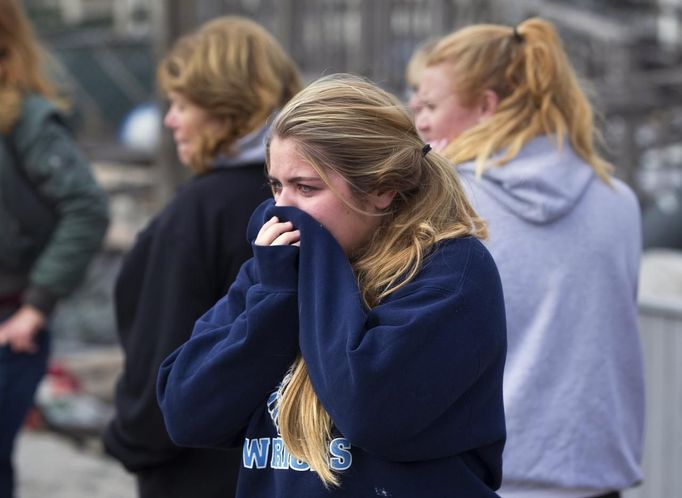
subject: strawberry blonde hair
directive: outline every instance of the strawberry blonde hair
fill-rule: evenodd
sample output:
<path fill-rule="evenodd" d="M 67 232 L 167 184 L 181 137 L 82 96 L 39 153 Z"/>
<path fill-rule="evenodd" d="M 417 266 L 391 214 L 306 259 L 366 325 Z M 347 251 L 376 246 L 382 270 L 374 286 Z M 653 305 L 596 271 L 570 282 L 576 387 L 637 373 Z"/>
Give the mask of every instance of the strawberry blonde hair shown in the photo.
<path fill-rule="evenodd" d="M 595 128 L 592 108 L 577 78 L 555 28 L 550 22 L 533 17 L 512 28 L 507 26 L 488 24 L 473 25 L 459 30 L 443 38 L 429 54 L 426 66 L 443 64 L 451 76 L 452 88 L 464 105 L 474 105 L 486 90 L 494 90 L 500 101 L 493 115 L 462 133 L 447 146 L 443 154 L 455 164 L 475 160 L 479 174 L 483 171 L 490 156 L 498 151 L 504 152 L 497 162 L 503 164 L 514 158 L 525 144 L 538 135 L 552 135 L 560 146 L 566 138 L 575 152 L 588 163 L 602 180 L 608 184 L 612 166 L 595 151 L 595 141 L 601 138 Z"/>

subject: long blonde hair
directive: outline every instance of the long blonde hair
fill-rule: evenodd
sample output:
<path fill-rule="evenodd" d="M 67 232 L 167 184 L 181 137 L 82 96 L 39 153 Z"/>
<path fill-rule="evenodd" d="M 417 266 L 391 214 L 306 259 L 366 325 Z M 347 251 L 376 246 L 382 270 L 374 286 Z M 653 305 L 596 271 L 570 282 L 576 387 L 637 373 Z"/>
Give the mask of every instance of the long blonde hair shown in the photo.
<path fill-rule="evenodd" d="M 487 24 L 469 26 L 444 37 L 428 56 L 427 66 L 443 64 L 451 73 L 453 88 L 464 105 L 474 105 L 486 90 L 493 90 L 499 98 L 498 107 L 492 116 L 462 133 L 448 145 L 443 154 L 456 164 L 476 159 L 479 174 L 483 170 L 490 156 L 499 151 L 504 151 L 497 164 L 503 164 L 514 158 L 525 144 L 535 137 L 544 134 L 554 137 L 560 147 L 566 136 L 574 151 L 587 162 L 601 179 L 608 183 L 612 166 L 597 154 L 594 143 L 600 137 L 595 129 L 592 108 L 567 57 L 555 28 L 550 22 L 533 17 L 515 27 Z"/>
<path fill-rule="evenodd" d="M 278 42 L 260 25 L 248 19 L 236 16 L 225 16 L 206 23 L 198 31 L 180 38 L 158 66 L 157 77 L 162 91 L 167 94 L 172 91 L 176 91 L 204 110 L 222 125 L 217 135 L 203 135 L 197 152 L 191 160 L 191 167 L 200 173 L 206 171 L 211 160 L 220 152 L 229 152 L 235 141 L 262 127 L 273 112 L 281 107 L 302 88 L 302 84 L 297 67 Z"/>
<path fill-rule="evenodd" d="M 58 70 L 58 65 L 49 55 L 39 41 L 33 29 L 20 4 L 17 0 L 1 0 L 0 6 L 0 101 L 3 107 L 2 127 L 7 128 L 13 125 L 20 112 L 22 98 L 28 94 L 39 94 L 51 101 L 63 109 L 67 108 L 67 101 L 50 78 L 48 67 Z M 8 131 L 3 128 L 2 132 Z"/>
<path fill-rule="evenodd" d="M 367 307 L 373 307 L 414 278 L 421 268 L 424 259 L 436 243 L 444 239 L 469 236 L 485 238 L 487 228 L 470 205 L 450 164 L 445 158 L 433 152 L 423 153 L 423 147 L 408 113 L 396 98 L 364 79 L 343 74 L 324 77 L 310 85 L 290 101 L 273 123 L 273 136 L 294 141 L 299 152 L 324 180 L 331 170 L 347 181 L 358 200 L 373 192 L 395 191 L 396 195 L 392 203 L 382 215 L 382 223 L 370 242 L 350 260 Z M 280 389 L 279 430 L 292 456 L 307 462 L 327 486 L 338 484 L 338 477 L 328 467 L 328 447 L 333 423 L 314 392 L 303 357 L 298 357 Z"/>

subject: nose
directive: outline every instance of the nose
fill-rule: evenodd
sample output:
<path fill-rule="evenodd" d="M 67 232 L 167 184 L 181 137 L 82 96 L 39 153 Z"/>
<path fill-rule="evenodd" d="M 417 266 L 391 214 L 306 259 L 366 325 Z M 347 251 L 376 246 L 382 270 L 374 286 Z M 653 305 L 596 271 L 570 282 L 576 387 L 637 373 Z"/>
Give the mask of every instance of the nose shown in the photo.
<path fill-rule="evenodd" d="M 292 190 L 285 186 L 275 196 L 275 205 L 279 207 L 297 207 L 296 204 L 295 197 L 292 192 Z"/>
<path fill-rule="evenodd" d="M 414 117 L 415 116 L 416 117 L 419 111 L 419 107 L 420 101 L 416 93 L 413 92 L 410 96 L 409 100 L 408 101 L 408 106 L 411 111 L 412 111 Z"/>
<path fill-rule="evenodd" d="M 426 132 L 429 128 L 428 121 L 421 110 L 419 106 L 414 110 L 415 114 L 415 126 L 420 133 Z"/>
<path fill-rule="evenodd" d="M 165 114 L 163 122 L 166 127 L 170 129 L 174 129 L 176 126 L 177 121 L 176 119 L 176 115 L 172 106 L 171 106 Z"/>

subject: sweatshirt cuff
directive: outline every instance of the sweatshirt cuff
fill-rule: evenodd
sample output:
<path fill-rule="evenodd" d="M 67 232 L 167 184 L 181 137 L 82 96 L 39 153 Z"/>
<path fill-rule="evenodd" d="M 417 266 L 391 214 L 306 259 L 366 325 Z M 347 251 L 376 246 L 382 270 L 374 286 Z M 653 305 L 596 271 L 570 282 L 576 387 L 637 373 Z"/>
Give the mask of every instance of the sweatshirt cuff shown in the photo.
<path fill-rule="evenodd" d="M 261 246 L 253 244 L 253 251 L 259 279 L 262 286 L 268 289 L 278 292 L 296 292 L 298 288 L 298 262 L 299 248 L 296 246 Z"/>
<path fill-rule="evenodd" d="M 36 308 L 43 313 L 46 317 L 50 315 L 58 300 L 58 297 L 53 294 L 49 291 L 41 287 L 35 286 L 29 286 L 24 292 L 22 298 L 22 304 L 28 304 Z"/>

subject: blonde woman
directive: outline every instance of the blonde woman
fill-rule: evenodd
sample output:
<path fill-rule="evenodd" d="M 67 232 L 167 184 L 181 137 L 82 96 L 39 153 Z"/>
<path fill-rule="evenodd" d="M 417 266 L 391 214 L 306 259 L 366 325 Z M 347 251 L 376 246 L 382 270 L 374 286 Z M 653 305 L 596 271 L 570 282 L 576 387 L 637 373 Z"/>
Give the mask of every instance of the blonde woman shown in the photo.
<path fill-rule="evenodd" d="M 508 435 L 504 458 L 504 481 L 499 494 L 505 498 L 558 498 L 611 497 L 640 481 L 644 401 L 642 363 L 638 331 L 636 299 L 641 240 L 639 206 L 631 189 L 610 175 L 611 167 L 595 151 L 593 112 L 568 60 L 554 27 L 542 19 L 530 19 L 515 27 L 476 24 L 445 37 L 431 52 L 419 86 L 420 109 L 415 120 L 422 137 L 434 143 L 445 139 L 444 153 L 458 168 L 476 210 L 489 224 L 490 238 L 487 244 L 501 272 L 508 321 L 509 347 L 504 388 Z"/>
<path fill-rule="evenodd" d="M 239 497 L 441 497 L 445 496 L 494 497 L 501 477 L 501 453 L 505 438 L 501 385 L 506 343 L 503 299 L 495 264 L 479 240 L 486 229 L 468 203 L 447 160 L 429 150 L 418 137 L 407 112 L 396 99 L 369 82 L 345 74 L 322 78 L 302 91 L 283 110 L 274 123 L 268 151 L 268 177 L 275 198 L 256 209 L 248 228 L 255 256 L 244 265 L 229 293 L 196 323 L 191 339 L 164 361 L 159 374 L 158 395 L 170 435 L 177 443 L 190 446 L 243 446 L 238 493 Z"/>
<path fill-rule="evenodd" d="M 3 0 L 0 4 L 0 498 L 11 498 L 14 494 L 14 475 L 12 459 L 15 438 L 32 404 L 34 393 L 47 367 L 50 340 L 49 319 L 55 306 L 75 290 L 85 275 L 88 265 L 99 249 L 107 228 L 108 214 L 106 197 L 93 178 L 88 160 L 78 148 L 64 121 L 62 95 L 48 75 L 48 58 L 18 0 Z"/>
<path fill-rule="evenodd" d="M 258 24 L 240 17 L 224 17 L 211 21 L 178 41 L 158 67 L 158 79 L 171 104 L 163 122 L 172 131 L 180 161 L 192 169 L 194 177 L 140 235 L 123 264 L 116 283 L 115 304 L 118 330 L 125 355 L 125 368 L 116 390 L 116 416 L 103 437 L 107 450 L 137 476 L 140 497 L 186 498 L 193 495 L 202 498 L 234 496 L 241 452 L 178 448 L 169 438 L 155 397 L 155 379 L 161 361 L 188 338 L 195 320 L 223 296 L 251 251 L 244 235 L 251 211 L 269 195 L 263 179 L 265 155 L 264 141 L 271 118 L 301 87 L 296 67 L 273 37 Z"/>

